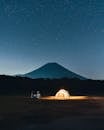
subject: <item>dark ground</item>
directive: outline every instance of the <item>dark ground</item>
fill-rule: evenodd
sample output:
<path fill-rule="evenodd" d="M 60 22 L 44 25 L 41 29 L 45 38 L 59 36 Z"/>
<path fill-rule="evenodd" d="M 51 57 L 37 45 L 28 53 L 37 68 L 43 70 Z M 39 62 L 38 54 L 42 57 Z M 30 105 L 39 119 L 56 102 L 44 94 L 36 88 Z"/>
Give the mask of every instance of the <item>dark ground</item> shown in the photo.
<path fill-rule="evenodd" d="M 0 130 L 47 130 L 73 130 L 104 130 L 104 97 L 97 99 L 96 97 L 92 97 L 86 100 L 78 100 L 58 101 L 54 101 L 40 100 L 30 99 L 29 97 L 17 96 L 0 96 Z"/>

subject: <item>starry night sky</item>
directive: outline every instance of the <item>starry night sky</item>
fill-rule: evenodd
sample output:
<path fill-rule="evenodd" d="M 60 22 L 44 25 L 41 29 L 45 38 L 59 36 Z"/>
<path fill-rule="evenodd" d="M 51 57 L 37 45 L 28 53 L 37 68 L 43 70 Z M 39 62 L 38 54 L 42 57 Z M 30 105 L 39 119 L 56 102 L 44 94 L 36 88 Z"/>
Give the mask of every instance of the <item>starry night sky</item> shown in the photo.
<path fill-rule="evenodd" d="M 57 62 L 70 70 L 88 78 L 99 79 L 104 79 L 104 0 L 0 0 L 0 74 L 16 74 L 25 73 L 38 68 L 48 62 Z"/>

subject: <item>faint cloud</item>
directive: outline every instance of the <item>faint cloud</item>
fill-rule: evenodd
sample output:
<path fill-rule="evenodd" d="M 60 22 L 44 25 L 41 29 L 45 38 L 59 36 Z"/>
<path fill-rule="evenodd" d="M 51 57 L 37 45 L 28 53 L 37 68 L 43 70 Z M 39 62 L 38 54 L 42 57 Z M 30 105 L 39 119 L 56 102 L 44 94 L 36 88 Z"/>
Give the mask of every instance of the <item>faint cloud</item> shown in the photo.
<path fill-rule="evenodd" d="M 104 33 L 104 29 L 102 29 L 101 32 Z"/>

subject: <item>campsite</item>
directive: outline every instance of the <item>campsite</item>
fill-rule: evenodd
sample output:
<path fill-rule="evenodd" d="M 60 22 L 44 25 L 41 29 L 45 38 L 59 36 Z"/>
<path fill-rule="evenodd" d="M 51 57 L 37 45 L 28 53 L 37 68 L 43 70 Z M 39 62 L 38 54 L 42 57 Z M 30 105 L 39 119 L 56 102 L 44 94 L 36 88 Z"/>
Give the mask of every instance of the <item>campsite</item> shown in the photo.
<path fill-rule="evenodd" d="M 41 130 L 46 129 L 46 130 L 50 129 L 51 130 L 64 129 L 68 129 L 70 128 L 71 130 L 79 128 L 79 130 L 83 129 L 88 130 L 91 128 L 93 130 L 103 130 L 104 128 L 103 121 L 104 123 L 104 98 L 102 97 L 90 97 L 89 99 L 81 100 L 57 100 L 31 99 L 30 97 L 18 96 L 0 96 L 0 103 L 2 104 L 0 108 L 0 129 L 3 130 L 9 130 L 7 129 L 14 130 L 32 130 L 36 129 Z"/>

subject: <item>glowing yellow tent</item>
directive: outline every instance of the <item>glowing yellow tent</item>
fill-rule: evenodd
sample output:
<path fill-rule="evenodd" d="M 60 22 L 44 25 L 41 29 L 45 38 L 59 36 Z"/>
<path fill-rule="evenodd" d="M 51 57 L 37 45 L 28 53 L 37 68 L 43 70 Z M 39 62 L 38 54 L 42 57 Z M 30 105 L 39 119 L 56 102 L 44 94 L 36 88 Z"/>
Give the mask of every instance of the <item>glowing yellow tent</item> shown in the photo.
<path fill-rule="evenodd" d="M 70 97 L 70 95 L 68 91 L 64 89 L 60 89 L 56 94 L 55 97 L 57 98 L 66 99 Z"/>

